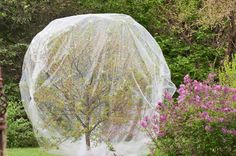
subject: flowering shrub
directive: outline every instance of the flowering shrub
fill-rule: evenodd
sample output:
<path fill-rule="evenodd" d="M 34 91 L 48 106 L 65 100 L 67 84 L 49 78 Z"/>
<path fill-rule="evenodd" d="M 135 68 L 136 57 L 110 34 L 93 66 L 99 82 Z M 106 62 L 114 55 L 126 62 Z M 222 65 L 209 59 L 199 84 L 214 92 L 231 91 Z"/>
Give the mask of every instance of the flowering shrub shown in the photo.
<path fill-rule="evenodd" d="M 169 155 L 236 155 L 236 89 L 213 84 L 214 74 L 210 74 L 207 80 L 203 82 L 192 80 L 187 74 L 184 78 L 184 84 L 180 85 L 178 91 L 179 95 L 176 101 L 166 93 L 164 103 L 158 102 L 156 110 L 158 113 L 148 117 L 146 117 L 141 121 L 141 125 L 147 132 L 147 133 L 152 139 L 155 144 L 156 148 Z"/>

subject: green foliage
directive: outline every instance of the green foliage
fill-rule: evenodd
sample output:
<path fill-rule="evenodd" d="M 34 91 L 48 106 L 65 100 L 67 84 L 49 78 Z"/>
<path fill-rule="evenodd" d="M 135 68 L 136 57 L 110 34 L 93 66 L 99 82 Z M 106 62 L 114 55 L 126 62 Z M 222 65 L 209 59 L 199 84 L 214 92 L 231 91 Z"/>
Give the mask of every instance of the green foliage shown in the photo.
<path fill-rule="evenodd" d="M 187 73 L 193 77 L 194 79 L 201 80 L 205 79 L 207 77 L 208 73 L 213 72 L 219 65 L 218 61 L 222 59 L 223 50 L 219 48 L 219 49 L 214 48 L 209 46 L 209 47 L 195 43 L 189 45 L 177 38 L 171 37 L 155 36 L 156 39 L 162 49 L 172 73 L 172 78 L 175 84 L 178 85 L 182 82 L 182 77 Z"/>
<path fill-rule="evenodd" d="M 201 155 L 221 155 L 225 153 L 227 155 L 231 153 L 235 153 L 232 148 L 234 148 L 234 143 L 235 139 L 233 139 L 233 137 L 229 135 L 224 136 L 220 130 L 216 130 L 213 132 L 208 132 L 204 129 L 204 125 L 205 123 L 194 121 L 196 122 L 191 123 L 191 125 L 187 122 L 180 125 L 178 126 L 182 126 L 181 129 L 182 132 L 178 131 L 174 129 L 170 129 L 170 132 L 167 137 L 160 138 L 159 141 L 159 146 L 158 148 L 162 150 L 162 152 L 169 156 L 184 155 L 194 155 L 192 154 Z M 171 127 L 171 125 L 168 126 Z M 172 135 L 170 134 L 173 133 Z"/>
<path fill-rule="evenodd" d="M 191 22 L 196 19 L 197 19 L 198 14 L 197 16 L 198 11 L 201 1 L 199 0 L 177 0 L 175 1 L 179 12 L 178 17 L 182 20 L 188 21 Z"/>
<path fill-rule="evenodd" d="M 234 88 L 236 88 L 236 54 L 232 59 L 232 60 L 233 61 L 225 60 L 223 65 L 221 69 L 219 71 L 219 79 L 221 84 L 227 86 Z"/>
<path fill-rule="evenodd" d="M 7 119 L 8 128 L 7 133 L 7 147 L 31 147 L 38 146 L 37 142 L 32 131 L 32 127 L 31 124 L 27 118 L 25 113 L 21 102 L 17 102 L 17 99 L 11 99 L 13 100 L 8 102 Z"/>
<path fill-rule="evenodd" d="M 21 67 L 23 60 L 24 54 L 27 49 L 27 44 L 23 43 L 18 43 L 14 44 L 3 41 L 0 37 L 0 64 L 3 68 L 4 79 L 8 84 L 14 82 L 15 82 L 20 79 L 21 71 Z"/>
<path fill-rule="evenodd" d="M 161 0 L 158 1 L 154 0 L 108 0 L 89 0 L 84 3 L 88 8 L 92 8 L 93 12 L 100 13 L 118 13 L 127 14 L 131 16 L 141 23 L 146 27 L 150 27 L 153 22 L 157 22 L 153 20 L 155 20 L 155 6 L 162 3 Z"/>
<path fill-rule="evenodd" d="M 47 152 L 42 151 L 42 149 L 38 148 L 12 148 L 7 150 L 7 155 L 12 156 L 56 156 L 56 155 L 45 153 Z"/>

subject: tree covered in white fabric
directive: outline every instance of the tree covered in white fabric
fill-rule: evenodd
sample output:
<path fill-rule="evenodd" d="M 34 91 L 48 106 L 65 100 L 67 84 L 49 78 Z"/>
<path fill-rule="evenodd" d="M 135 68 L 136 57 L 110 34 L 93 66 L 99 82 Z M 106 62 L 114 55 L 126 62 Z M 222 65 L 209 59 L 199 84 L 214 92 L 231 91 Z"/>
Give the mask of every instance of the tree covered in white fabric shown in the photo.
<path fill-rule="evenodd" d="M 34 38 L 26 54 L 24 62 L 22 79 L 20 84 L 22 97 L 24 102 L 26 111 L 33 124 L 34 129 L 40 145 L 50 150 L 63 155 L 80 155 L 93 154 L 108 155 L 112 152 L 124 155 L 144 155 L 148 139 L 139 127 L 139 121 L 154 107 L 156 102 L 162 100 L 163 93 L 167 91 L 173 94 L 175 87 L 170 79 L 170 72 L 160 49 L 156 42 L 148 32 L 140 25 L 127 15 L 111 14 L 83 15 L 75 16 L 54 20 L 41 32 Z"/>

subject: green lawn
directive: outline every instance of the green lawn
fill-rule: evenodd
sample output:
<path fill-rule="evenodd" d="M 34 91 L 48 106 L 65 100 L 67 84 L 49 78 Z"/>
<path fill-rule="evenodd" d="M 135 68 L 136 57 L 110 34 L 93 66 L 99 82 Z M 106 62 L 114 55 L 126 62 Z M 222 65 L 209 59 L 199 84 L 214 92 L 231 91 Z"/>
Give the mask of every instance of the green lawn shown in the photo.
<path fill-rule="evenodd" d="M 10 149 L 7 149 L 7 156 L 58 156 L 56 155 L 48 154 L 40 149 L 41 148 L 14 148 Z M 159 155 L 166 156 L 165 154 L 161 154 L 160 151 L 157 151 L 155 155 L 157 156 Z"/>
<path fill-rule="evenodd" d="M 41 148 L 15 148 L 11 149 L 7 149 L 7 156 L 56 156 L 54 155 L 48 154 L 40 149 Z"/>

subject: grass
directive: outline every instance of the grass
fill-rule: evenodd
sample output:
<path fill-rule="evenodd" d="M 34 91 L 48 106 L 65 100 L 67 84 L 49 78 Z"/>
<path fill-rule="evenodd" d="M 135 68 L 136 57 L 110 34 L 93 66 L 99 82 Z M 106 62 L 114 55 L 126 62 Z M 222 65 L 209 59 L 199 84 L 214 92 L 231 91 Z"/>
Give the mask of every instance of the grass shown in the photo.
<path fill-rule="evenodd" d="M 42 149 L 38 148 L 13 148 L 11 149 L 7 149 L 7 155 L 5 156 L 58 156 L 56 155 L 49 154 L 43 151 Z M 155 155 L 157 156 L 161 155 L 161 152 L 158 150 L 157 150 Z M 164 156 L 164 154 L 162 155 Z"/>
<path fill-rule="evenodd" d="M 10 149 L 7 149 L 7 156 L 55 156 L 57 155 L 48 154 L 41 149 L 39 148 L 14 148 Z"/>

